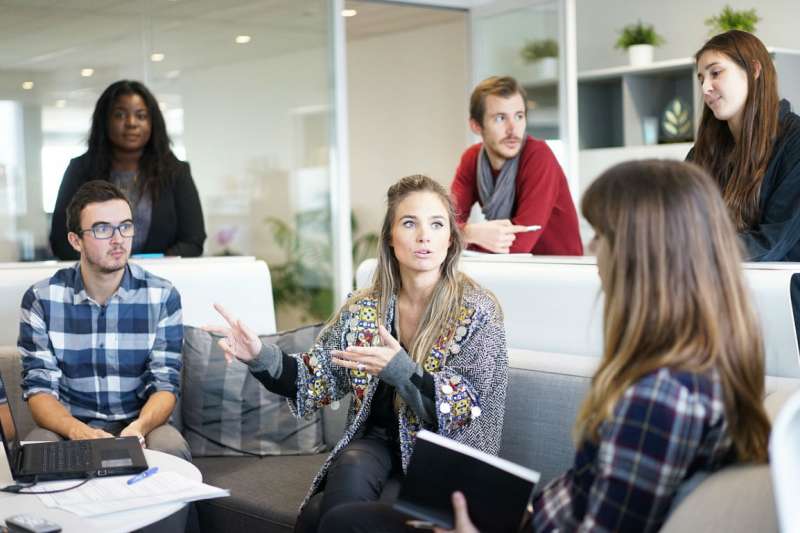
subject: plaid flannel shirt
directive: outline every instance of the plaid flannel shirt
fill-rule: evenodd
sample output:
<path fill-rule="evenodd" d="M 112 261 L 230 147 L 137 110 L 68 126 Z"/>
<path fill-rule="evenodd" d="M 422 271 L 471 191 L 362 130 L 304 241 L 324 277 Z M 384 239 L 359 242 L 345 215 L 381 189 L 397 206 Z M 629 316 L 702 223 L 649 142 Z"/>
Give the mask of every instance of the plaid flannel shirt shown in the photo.
<path fill-rule="evenodd" d="M 598 443 L 584 441 L 577 450 L 573 468 L 547 485 L 534 501 L 533 529 L 537 531 L 584 532 L 657 532 L 666 519 L 675 495 L 681 483 L 696 473 L 702 471 L 712 472 L 733 461 L 733 443 L 728 433 L 721 386 L 717 372 L 697 374 L 663 368 L 642 378 L 627 390 L 614 408 L 613 417 L 600 425 Z"/>
<path fill-rule="evenodd" d="M 78 263 L 73 267 L 60 270 L 50 278 L 34 284 L 22 298 L 18 347 L 22 356 L 22 390 L 24 399 L 41 392 L 52 394 L 64 404 L 73 416 L 84 421 L 96 420 L 110 422 L 135 418 L 150 394 L 159 390 L 179 394 L 183 332 L 180 295 L 170 283 L 133 264 L 127 266 L 118 289 L 102 307 L 86 294 Z"/>

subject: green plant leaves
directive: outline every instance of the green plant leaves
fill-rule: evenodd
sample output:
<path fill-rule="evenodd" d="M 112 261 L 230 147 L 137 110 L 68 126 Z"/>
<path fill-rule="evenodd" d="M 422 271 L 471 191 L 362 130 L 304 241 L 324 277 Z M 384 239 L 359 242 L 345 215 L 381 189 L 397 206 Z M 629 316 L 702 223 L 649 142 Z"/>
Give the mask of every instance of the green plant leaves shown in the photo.
<path fill-rule="evenodd" d="M 300 308 L 310 319 L 321 320 L 328 318 L 333 311 L 333 267 L 332 262 L 333 252 L 329 235 L 331 224 L 330 208 L 302 212 L 295 217 L 295 226 L 276 217 L 266 217 L 265 222 L 270 229 L 275 243 L 284 252 L 285 262 L 276 265 L 270 264 L 273 296 L 276 306 Z M 376 255 L 379 238 L 375 232 L 368 232 L 354 239 L 352 251 L 354 265 L 358 264 L 365 259 Z M 353 233 L 357 232 L 358 224 L 355 216 L 351 216 L 351 225 Z"/>
<path fill-rule="evenodd" d="M 659 46 L 665 42 L 662 36 L 658 35 L 655 31 L 653 25 L 645 24 L 640 20 L 635 24 L 631 24 L 626 26 L 620 31 L 620 35 L 615 45 L 615 48 L 626 49 L 633 45 L 644 44 L 648 44 L 654 46 Z"/>
<path fill-rule="evenodd" d="M 525 62 L 531 63 L 540 59 L 550 57 L 558 57 L 558 44 L 556 40 L 552 39 L 540 39 L 542 40 L 527 41 L 525 45 L 520 51 L 520 55 Z"/>
<path fill-rule="evenodd" d="M 751 33 L 755 32 L 756 25 L 761 19 L 757 14 L 756 9 L 742 10 L 735 10 L 727 4 L 720 13 L 705 20 L 705 25 L 709 27 L 709 32 L 711 36 L 731 30 L 739 30 Z"/>
<path fill-rule="evenodd" d="M 669 139 L 676 140 L 687 138 L 691 136 L 692 128 L 692 122 L 689 108 L 682 103 L 680 99 L 676 98 L 669 104 L 664 112 L 662 122 L 662 127 Z"/>

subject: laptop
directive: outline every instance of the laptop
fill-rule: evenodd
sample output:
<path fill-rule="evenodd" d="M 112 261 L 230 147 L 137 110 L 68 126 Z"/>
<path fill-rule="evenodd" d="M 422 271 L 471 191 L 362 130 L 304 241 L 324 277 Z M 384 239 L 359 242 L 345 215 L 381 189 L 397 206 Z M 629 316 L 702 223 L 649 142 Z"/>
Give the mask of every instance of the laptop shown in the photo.
<path fill-rule="evenodd" d="M 4 394 L 0 401 L 0 436 L 3 442 L 3 447 L 12 476 L 15 481 L 25 482 L 136 474 L 147 469 L 147 463 L 137 437 L 125 437 L 40 443 L 21 444 L 9 403 Z M 7 391 L 0 375 L 0 391 Z"/>

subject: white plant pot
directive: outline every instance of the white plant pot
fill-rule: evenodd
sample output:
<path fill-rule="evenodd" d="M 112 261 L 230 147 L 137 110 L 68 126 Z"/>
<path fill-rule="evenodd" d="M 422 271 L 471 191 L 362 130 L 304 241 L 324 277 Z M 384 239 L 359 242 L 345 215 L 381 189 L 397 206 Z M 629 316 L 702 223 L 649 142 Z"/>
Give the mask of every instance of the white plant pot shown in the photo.
<path fill-rule="evenodd" d="M 548 80 L 557 78 L 558 72 L 558 59 L 554 57 L 548 57 L 537 60 L 533 64 L 533 71 L 536 81 Z"/>
<path fill-rule="evenodd" d="M 638 45 L 633 45 L 628 48 L 630 66 L 643 66 L 652 63 L 654 47 L 648 44 L 640 44 Z"/>

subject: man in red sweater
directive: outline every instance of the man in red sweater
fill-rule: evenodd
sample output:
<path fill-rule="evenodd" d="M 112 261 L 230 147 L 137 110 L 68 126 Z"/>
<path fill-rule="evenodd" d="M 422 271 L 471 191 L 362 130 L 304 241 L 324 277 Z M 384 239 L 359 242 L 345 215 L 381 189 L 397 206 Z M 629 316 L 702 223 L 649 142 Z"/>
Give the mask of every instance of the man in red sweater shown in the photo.
<path fill-rule="evenodd" d="M 563 171 L 547 144 L 526 134 L 526 95 L 524 89 L 511 77 L 491 77 L 480 83 L 473 91 L 470 102 L 470 128 L 484 140 L 464 151 L 451 188 L 451 193 L 466 242 L 473 248 L 494 253 L 532 253 L 540 255 L 583 255 L 576 212 Z M 467 223 L 471 208 L 476 201 L 480 204 L 487 221 L 478 223 Z M 541 226 L 540 230 L 532 230 L 531 226 Z"/>

